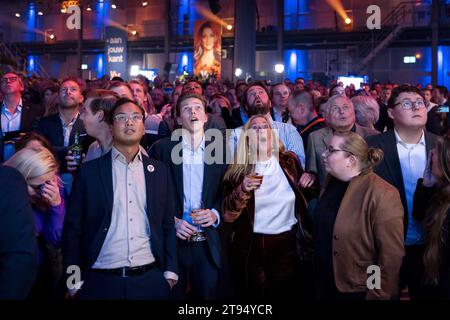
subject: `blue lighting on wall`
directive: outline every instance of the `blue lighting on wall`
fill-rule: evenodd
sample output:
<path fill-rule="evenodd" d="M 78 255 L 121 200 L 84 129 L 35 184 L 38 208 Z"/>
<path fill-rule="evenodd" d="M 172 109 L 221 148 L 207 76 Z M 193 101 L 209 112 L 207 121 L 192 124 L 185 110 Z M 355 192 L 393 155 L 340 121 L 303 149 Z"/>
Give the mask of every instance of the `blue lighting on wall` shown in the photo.
<path fill-rule="evenodd" d="M 285 50 L 284 53 L 285 77 L 293 81 L 298 77 L 302 77 L 306 78 L 310 77 L 306 70 L 308 69 L 308 55 L 306 50 L 298 50 L 292 49 L 294 50 Z"/>
<path fill-rule="evenodd" d="M 95 57 L 95 68 L 96 76 L 97 78 L 101 78 L 105 73 L 105 71 L 104 54 L 96 54 Z"/>
<path fill-rule="evenodd" d="M 99 0 L 96 5 L 96 10 L 95 29 L 96 31 L 95 38 L 100 39 L 104 38 L 104 31 L 105 17 L 108 17 L 109 6 L 102 1 L 104 0 Z"/>
<path fill-rule="evenodd" d="M 417 83 L 419 83 L 423 85 L 421 86 L 426 86 L 426 85 L 431 83 L 432 59 L 431 60 L 432 55 L 430 47 L 421 47 L 419 51 L 415 52 L 420 54 L 421 58 L 415 61 L 418 61 L 420 70 L 424 70 L 427 73 L 429 73 L 429 75 L 418 76 Z"/>
<path fill-rule="evenodd" d="M 36 66 L 38 58 L 39 57 L 31 55 L 27 57 L 27 69 L 28 73 L 32 73 L 36 71 Z"/>
<path fill-rule="evenodd" d="M 450 62 L 449 64 L 448 58 L 450 54 L 450 47 L 446 46 L 439 46 L 438 49 L 438 64 L 437 68 L 438 72 L 438 85 L 442 85 L 448 87 L 446 88 L 450 88 L 450 78 L 449 74 L 450 70 Z"/>
<path fill-rule="evenodd" d="M 183 67 L 186 66 L 186 71 L 191 74 L 193 73 L 193 53 L 191 52 L 183 52 L 179 54 L 178 61 L 178 74 L 182 74 L 183 72 Z"/>
<path fill-rule="evenodd" d="M 26 21 L 26 31 L 24 35 L 24 41 L 30 42 L 36 40 L 35 32 L 36 24 L 36 7 L 34 2 L 30 2 L 28 6 Z"/>
<path fill-rule="evenodd" d="M 306 14 L 309 10 L 309 0 L 284 0 L 284 26 L 285 30 L 297 30 L 306 29 L 311 21 L 307 21 L 307 19 L 310 19 L 310 15 Z"/>
<path fill-rule="evenodd" d="M 179 0 L 178 13 L 178 20 L 176 33 L 179 37 L 185 34 L 184 30 L 185 28 L 185 21 L 187 22 L 189 19 L 189 0 Z"/>
<path fill-rule="evenodd" d="M 188 35 L 192 35 L 194 31 L 194 25 L 196 20 L 204 20 L 204 18 L 198 14 L 197 10 L 194 10 L 195 6 L 193 4 L 197 1 L 193 0 L 178 0 L 178 12 L 177 19 L 178 21 L 176 25 L 176 34 L 179 36 Z"/>

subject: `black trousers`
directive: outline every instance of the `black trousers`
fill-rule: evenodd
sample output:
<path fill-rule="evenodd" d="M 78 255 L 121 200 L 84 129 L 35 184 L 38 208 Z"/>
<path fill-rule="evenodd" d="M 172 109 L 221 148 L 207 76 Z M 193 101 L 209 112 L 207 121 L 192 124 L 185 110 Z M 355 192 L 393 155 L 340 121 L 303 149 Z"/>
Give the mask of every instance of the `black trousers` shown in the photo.
<path fill-rule="evenodd" d="M 101 273 L 93 270 L 89 271 L 81 288 L 74 298 L 81 300 L 165 300 L 169 299 L 171 294 L 170 287 L 162 272 L 157 266 L 142 274 L 125 277 L 117 275 Z"/>
<path fill-rule="evenodd" d="M 409 246 L 405 246 L 406 255 L 403 261 L 400 274 L 401 282 L 401 287 L 403 288 L 407 286 L 409 295 L 411 300 L 421 300 L 427 298 L 427 289 L 423 284 L 424 266 L 423 261 L 424 249 L 425 249 L 423 245 L 413 245 Z"/>
<path fill-rule="evenodd" d="M 178 245 L 179 279 L 175 289 L 175 298 L 182 300 L 188 299 L 197 300 L 214 300 L 220 297 L 218 290 L 219 276 L 219 270 L 212 259 L 207 242 L 208 240 L 200 242 L 191 242 L 179 240 Z"/>

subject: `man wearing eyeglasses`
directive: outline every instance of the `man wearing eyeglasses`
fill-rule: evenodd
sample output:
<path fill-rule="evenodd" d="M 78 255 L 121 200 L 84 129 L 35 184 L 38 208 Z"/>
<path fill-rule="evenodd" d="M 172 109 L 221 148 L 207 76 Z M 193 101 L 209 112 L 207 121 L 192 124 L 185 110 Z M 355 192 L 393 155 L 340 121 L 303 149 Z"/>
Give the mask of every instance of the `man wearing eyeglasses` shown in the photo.
<path fill-rule="evenodd" d="M 380 148 L 384 151 L 384 157 L 375 169 L 376 173 L 399 190 L 404 210 L 405 242 L 406 256 L 403 262 L 401 274 L 401 285 L 407 285 L 410 298 L 415 299 L 427 298 L 421 284 L 423 271 L 423 264 L 422 260 L 424 249 L 423 232 L 421 226 L 412 218 L 413 204 L 413 197 L 418 179 L 423 177 L 423 173 L 426 166 L 429 151 L 434 148 L 437 136 L 424 130 L 427 122 L 427 109 L 424 96 L 416 87 L 404 85 L 394 89 L 388 103 L 388 114 L 394 123 L 394 128 L 376 136 L 368 137 L 367 141 L 370 146 Z"/>
<path fill-rule="evenodd" d="M 1 111 L 0 136 L 0 163 L 8 159 L 14 152 L 13 139 L 19 137 L 21 132 L 22 133 L 31 131 L 33 122 L 39 115 L 34 106 L 23 100 L 21 95 L 24 90 L 24 85 L 19 75 L 12 72 L 10 72 L 3 75 L 0 80 L 0 89 L 3 96 L 3 101 L 0 101 Z"/>
<path fill-rule="evenodd" d="M 111 151 L 100 158 L 84 163 L 77 176 L 68 208 L 63 234 L 63 250 L 65 267 L 73 265 L 81 267 L 81 278 L 83 282 L 67 282 L 70 296 L 87 300 L 138 300 L 142 299 L 159 300 L 169 298 L 171 289 L 178 279 L 175 229 L 174 224 L 174 200 L 170 172 L 164 163 L 150 159 L 141 151 L 140 141 L 145 132 L 144 119 L 144 109 L 135 102 L 126 98 L 118 99 L 111 112 L 109 121 L 113 137 L 113 146 Z"/>

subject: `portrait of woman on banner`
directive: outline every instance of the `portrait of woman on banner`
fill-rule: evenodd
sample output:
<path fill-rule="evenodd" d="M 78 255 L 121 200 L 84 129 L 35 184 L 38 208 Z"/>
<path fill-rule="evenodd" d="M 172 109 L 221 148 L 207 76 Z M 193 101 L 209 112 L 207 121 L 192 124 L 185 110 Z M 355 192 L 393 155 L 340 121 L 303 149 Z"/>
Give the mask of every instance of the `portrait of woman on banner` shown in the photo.
<path fill-rule="evenodd" d="M 195 40 L 194 63 L 194 74 L 203 79 L 213 76 L 218 79 L 220 78 L 221 68 L 221 45 L 220 26 L 211 24 L 213 23 L 208 21 L 203 23 L 196 29 Z"/>

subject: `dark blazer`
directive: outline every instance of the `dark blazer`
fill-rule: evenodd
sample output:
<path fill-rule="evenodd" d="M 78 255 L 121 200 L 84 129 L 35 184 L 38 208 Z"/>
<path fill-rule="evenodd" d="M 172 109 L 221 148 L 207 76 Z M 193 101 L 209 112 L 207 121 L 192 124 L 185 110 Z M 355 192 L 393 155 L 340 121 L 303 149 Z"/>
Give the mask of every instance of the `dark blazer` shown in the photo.
<path fill-rule="evenodd" d="M 232 112 L 233 128 L 237 128 L 243 126 L 244 123 L 243 122 L 240 111 L 240 106 L 239 108 L 233 109 Z"/>
<path fill-rule="evenodd" d="M 406 229 L 408 225 L 408 218 L 407 205 L 403 179 L 399 157 L 396 145 L 396 140 L 394 130 L 393 128 L 381 134 L 367 137 L 366 140 L 370 147 L 374 147 L 382 149 L 384 153 L 384 156 L 382 160 L 374 169 L 375 173 L 392 185 L 399 191 L 404 211 L 405 237 L 406 235 Z M 435 147 L 437 136 L 429 132 L 425 131 L 425 140 L 427 155 L 428 155 L 429 150 Z"/>
<path fill-rule="evenodd" d="M 440 261 L 439 280 L 438 285 L 434 288 L 436 296 L 432 296 L 433 299 L 450 299 L 450 209 L 448 209 L 442 225 L 442 238 L 440 254 Z M 423 184 L 423 179 L 419 179 L 416 188 L 414 195 L 414 202 L 412 216 L 418 221 L 422 223 L 424 219 L 436 214 L 436 212 L 429 209 L 437 199 L 433 198 L 438 192 L 445 190 L 444 188 L 440 190 L 438 186 L 430 187 L 425 187 Z M 446 191 L 449 195 L 450 187 L 446 185 Z"/>
<path fill-rule="evenodd" d="M 68 151 L 68 147 L 64 147 L 64 142 L 63 129 L 61 121 L 59 114 L 55 114 L 45 117 L 41 118 L 37 125 L 36 131 L 41 134 L 49 140 L 53 147 L 57 155 L 60 165 L 60 173 L 67 173 L 67 167 L 65 158 Z M 72 145 L 74 142 L 75 132 L 79 131 L 80 137 L 80 141 L 83 146 L 83 153 L 87 152 L 89 146 L 94 140 L 93 138 L 87 135 L 83 124 L 80 118 L 78 117 L 73 126 L 70 136 L 69 141 L 69 145 Z"/>
<path fill-rule="evenodd" d="M 37 107 L 29 102 L 22 100 L 22 110 L 21 119 L 20 132 L 25 133 L 33 130 L 37 120 L 41 115 Z M 0 162 L 3 162 L 4 150 L 4 140 L 2 132 L 1 123 L 0 124 Z M 3 105 L 3 101 L 0 101 L 0 107 Z"/>
<path fill-rule="evenodd" d="M 37 267 L 37 240 L 34 231 L 34 217 L 28 197 L 27 186 L 21 174 L 15 169 L 3 166 L 0 166 L 0 192 L 3 196 L 0 199 L 0 300 L 11 299 L 25 299 L 34 283 Z"/>
<path fill-rule="evenodd" d="M 450 129 L 450 113 L 447 113 L 447 117 L 444 121 L 443 126 L 441 126 L 439 113 L 437 113 L 437 109 L 439 108 L 439 105 L 431 109 L 428 113 L 427 121 L 426 125 L 427 131 L 428 131 L 437 135 L 439 135 L 444 134 L 446 130 Z M 450 108 L 450 101 L 447 101 L 444 105 L 445 106 L 449 106 Z"/>
<path fill-rule="evenodd" d="M 83 272 L 87 272 L 97 259 L 106 237 L 111 221 L 114 194 L 113 186 L 111 151 L 100 158 L 84 163 L 77 176 L 72 190 L 63 230 L 62 243 L 65 266 L 74 265 L 80 266 Z M 151 231 L 151 249 L 156 261 L 157 266 L 163 271 L 177 272 L 176 242 L 173 215 L 174 217 L 173 194 L 170 173 L 166 165 L 158 161 L 152 160 L 143 155 L 143 161 L 147 192 L 147 214 Z M 147 168 L 150 164 L 155 168 L 151 173 Z"/>
<path fill-rule="evenodd" d="M 183 164 L 174 164 L 171 157 L 172 150 L 182 141 L 172 141 L 169 136 L 155 143 L 149 151 L 149 155 L 169 165 L 174 185 L 176 185 L 175 213 L 178 218 L 182 219 L 184 198 L 183 179 Z M 213 164 L 204 163 L 204 177 L 202 189 L 202 201 L 205 207 L 209 209 L 215 209 L 221 213 L 222 191 L 222 180 L 227 167 L 224 158 L 222 164 L 213 163 Z M 215 264 L 219 269 L 221 265 L 221 244 L 219 234 L 217 228 L 209 227 L 206 231 L 208 247 Z M 211 141 L 205 141 L 205 147 L 207 148 Z M 182 157 L 182 150 L 180 147 L 179 156 Z M 224 143 L 222 145 L 224 152 L 226 147 Z"/>

